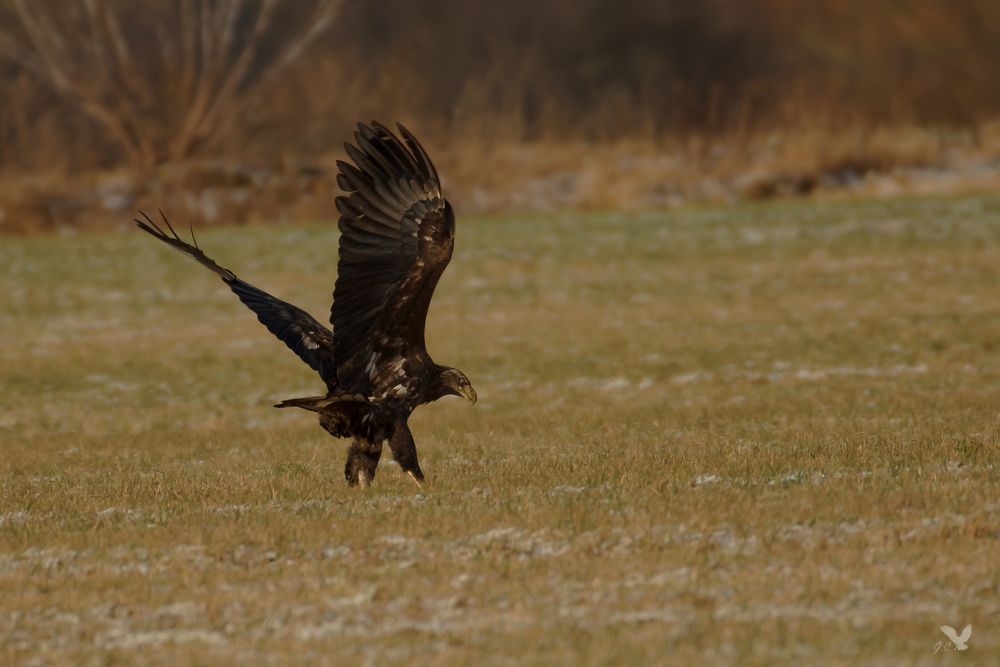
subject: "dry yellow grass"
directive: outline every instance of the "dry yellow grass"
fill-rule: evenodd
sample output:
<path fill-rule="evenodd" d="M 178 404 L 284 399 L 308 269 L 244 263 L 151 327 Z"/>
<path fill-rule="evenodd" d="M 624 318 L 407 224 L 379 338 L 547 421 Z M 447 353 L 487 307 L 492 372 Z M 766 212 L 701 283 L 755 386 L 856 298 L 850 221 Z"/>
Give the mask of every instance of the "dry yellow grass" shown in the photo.
<path fill-rule="evenodd" d="M 412 423 L 430 485 L 418 493 L 394 464 L 384 462 L 372 490 L 348 490 L 341 477 L 344 445 L 327 437 L 307 414 L 270 409 L 275 400 L 316 391 L 318 383 L 211 275 L 135 232 L 0 240 L 0 368 L 0 663 L 107 665 L 510 664 L 994 664 L 1000 647 L 998 416 L 1000 401 L 1000 199 L 990 197 L 889 202 L 796 203 L 644 213 L 460 219 L 458 249 L 430 313 L 428 341 L 437 360 L 465 369 L 480 392 L 477 407 L 446 400 L 417 411 Z M 249 280 L 323 316 L 334 274 L 336 226 L 224 228 L 199 235 L 203 247 Z M 968 652 L 935 653 L 940 625 L 975 626 Z"/>
<path fill-rule="evenodd" d="M 448 151 L 448 141 L 441 141 L 443 173 L 448 175 L 448 190 L 465 206 L 479 211 L 588 209 L 637 211 L 670 206 L 723 203 L 816 193 L 890 199 L 902 195 L 951 196 L 993 192 L 1000 186 L 1000 171 L 996 157 L 1000 152 L 1000 123 L 985 124 L 976 132 L 935 127 L 821 122 L 804 109 L 803 118 L 794 123 L 727 133 L 689 133 L 679 137 L 637 137 L 616 142 L 558 141 L 491 143 L 469 138 L 456 143 L 462 150 Z"/>
<path fill-rule="evenodd" d="M 717 133 L 688 133 L 673 137 L 637 134 L 629 139 L 598 141 L 551 138 L 525 142 L 491 135 L 431 133 L 426 143 L 436 156 L 450 200 L 465 213 L 544 212 L 567 210 L 642 212 L 646 210 L 810 195 L 867 198 L 968 196 L 1000 190 L 1000 120 L 964 130 L 899 124 L 881 126 L 864 122 L 846 123 L 822 122 L 806 113 L 794 123 Z M 122 226 L 142 202 L 170 201 L 172 214 L 201 228 L 223 224 L 311 221 L 330 214 L 330 190 L 336 190 L 336 160 L 348 158 L 341 147 L 305 164 L 296 161 L 250 166 L 237 160 L 176 162 L 150 174 L 121 168 L 104 171 L 20 171 L 0 178 L 0 234 L 48 232 L 68 227 L 79 231 Z"/>

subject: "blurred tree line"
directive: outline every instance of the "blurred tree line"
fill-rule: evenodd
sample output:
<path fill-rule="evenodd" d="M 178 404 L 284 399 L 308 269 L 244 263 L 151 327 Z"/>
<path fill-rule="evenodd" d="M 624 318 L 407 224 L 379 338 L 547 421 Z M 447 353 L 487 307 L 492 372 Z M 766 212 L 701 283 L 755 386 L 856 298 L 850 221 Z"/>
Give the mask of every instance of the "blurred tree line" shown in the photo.
<path fill-rule="evenodd" d="M 858 124 L 886 125 L 906 123 L 975 129 L 1000 115 L 1000 4 L 994 0 L 529 0 L 380 0 L 0 0 L 0 168 L 22 170 L 71 170 L 129 165 L 146 169 L 168 161 L 202 157 L 242 160 L 310 159 L 337 148 L 357 119 L 400 119 L 424 133 L 466 142 L 650 139 L 755 133 L 793 125 L 821 126 L 832 131 Z"/>

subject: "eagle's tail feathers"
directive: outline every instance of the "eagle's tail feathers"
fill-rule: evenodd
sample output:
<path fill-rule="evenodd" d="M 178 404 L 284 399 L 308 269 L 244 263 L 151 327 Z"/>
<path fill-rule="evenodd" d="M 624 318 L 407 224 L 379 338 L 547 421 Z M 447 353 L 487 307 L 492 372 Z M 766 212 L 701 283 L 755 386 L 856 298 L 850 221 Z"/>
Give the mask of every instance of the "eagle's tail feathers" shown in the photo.
<path fill-rule="evenodd" d="M 359 394 L 341 393 L 336 393 L 323 396 L 317 396 L 286 399 L 274 405 L 275 408 L 297 407 L 315 412 L 319 412 L 336 403 L 348 402 L 355 403 L 369 403 L 368 399 Z"/>

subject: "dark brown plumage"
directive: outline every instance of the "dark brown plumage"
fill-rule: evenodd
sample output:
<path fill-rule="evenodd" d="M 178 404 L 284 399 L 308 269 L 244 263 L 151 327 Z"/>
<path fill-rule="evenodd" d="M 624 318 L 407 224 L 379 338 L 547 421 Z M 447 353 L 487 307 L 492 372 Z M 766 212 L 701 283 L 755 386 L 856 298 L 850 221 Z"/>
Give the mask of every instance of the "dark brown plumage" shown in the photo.
<path fill-rule="evenodd" d="M 356 145 L 345 144 L 351 163 L 339 161 L 338 185 L 348 194 L 336 198 L 340 232 L 338 272 L 331 315 L 332 331 L 300 309 L 249 284 L 205 255 L 192 235 L 193 245 L 181 240 L 164 216 L 167 233 L 147 216 L 136 221 L 140 228 L 214 271 L 271 332 L 320 375 L 328 389 L 325 395 L 285 400 L 275 407 L 298 407 L 319 413 L 320 426 L 336 437 L 353 437 L 344 474 L 350 484 L 368 485 L 374 477 L 384 441 L 388 443 L 396 461 L 417 483 L 423 480 L 407 418 L 416 407 L 447 395 L 463 396 L 474 403 L 477 395 L 463 372 L 434 363 L 426 351 L 423 331 L 434 288 L 453 254 L 455 221 L 451 205 L 442 195 L 438 175 L 426 152 L 410 132 L 398 124 L 401 139 L 379 123 L 359 124 L 355 135 Z"/>

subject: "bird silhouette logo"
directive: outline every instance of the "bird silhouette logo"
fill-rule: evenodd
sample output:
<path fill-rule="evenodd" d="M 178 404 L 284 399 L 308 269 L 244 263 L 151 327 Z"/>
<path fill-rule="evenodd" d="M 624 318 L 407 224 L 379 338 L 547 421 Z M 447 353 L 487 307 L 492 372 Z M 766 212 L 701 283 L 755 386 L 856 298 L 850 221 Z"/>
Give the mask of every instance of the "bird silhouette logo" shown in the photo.
<path fill-rule="evenodd" d="M 954 645 L 955 649 L 959 651 L 963 651 L 968 649 L 967 643 L 972 634 L 972 625 L 966 625 L 963 629 L 961 635 L 957 634 L 954 628 L 943 624 L 940 629 Z"/>

